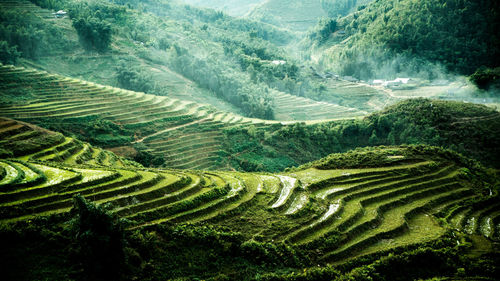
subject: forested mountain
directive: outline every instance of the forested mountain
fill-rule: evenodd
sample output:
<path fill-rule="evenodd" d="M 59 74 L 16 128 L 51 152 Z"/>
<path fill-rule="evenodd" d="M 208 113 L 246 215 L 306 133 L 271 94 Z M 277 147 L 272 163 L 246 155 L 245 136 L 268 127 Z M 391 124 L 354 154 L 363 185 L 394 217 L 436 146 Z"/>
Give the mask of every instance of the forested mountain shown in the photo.
<path fill-rule="evenodd" d="M 312 40 L 318 45 L 324 44 L 325 53 L 324 58 L 331 67 L 346 75 L 353 75 L 363 79 L 376 78 L 384 74 L 395 77 L 398 73 L 417 74 L 435 76 L 436 72 L 427 70 L 443 66 L 443 70 L 461 74 L 470 75 L 482 66 L 495 67 L 500 64 L 499 56 L 500 44 L 500 25 L 498 20 L 500 11 L 497 1 L 472 1 L 452 0 L 446 1 L 378 0 L 364 7 L 346 17 L 335 20 L 333 25 L 327 21 L 322 26 L 330 25 L 331 33 L 327 33 L 327 38 L 332 32 L 343 40 L 341 44 L 316 39 Z"/>
<path fill-rule="evenodd" d="M 168 2 L 121 1 L 117 4 L 110 2 L 92 1 L 83 3 L 78 1 L 33 1 L 45 8 L 68 11 L 70 21 L 66 18 L 51 18 L 43 16 L 44 10 L 27 9 L 11 10 L 2 10 L 4 31 L 2 36 L 7 53 L 12 53 L 5 62 L 15 62 L 16 57 L 26 58 L 47 69 L 74 76 L 80 76 L 99 82 L 104 82 L 135 90 L 183 96 L 192 95 L 200 101 L 206 102 L 215 96 L 229 103 L 246 115 L 273 119 L 272 100 L 265 89 L 266 85 L 259 82 L 251 82 L 251 77 L 240 69 L 240 64 L 236 59 L 225 54 L 234 42 L 248 41 L 248 48 L 278 44 L 284 44 L 292 38 L 288 33 L 260 23 L 235 19 L 218 12 L 200 9 Z M 14 22 L 23 22 L 32 32 L 25 33 L 24 29 L 11 30 Z M 268 58 L 281 57 L 277 51 L 268 51 Z M 186 93 L 186 89 L 195 88 L 192 92 Z M 28 44 L 20 44 L 24 37 Z M 269 77 L 274 80 L 272 72 Z M 183 75 L 188 81 L 177 74 Z"/>
<path fill-rule="evenodd" d="M 223 110 L 235 112 L 250 117 L 287 120 L 307 120 L 310 116 L 315 119 L 332 119 L 337 116 L 326 111 L 320 116 L 296 115 L 298 103 L 291 108 L 280 98 L 292 95 L 306 97 L 305 103 L 312 105 L 311 112 L 321 112 L 324 105 L 313 100 L 325 100 L 332 104 L 326 107 L 338 107 L 341 98 L 324 98 L 331 94 L 344 93 L 337 88 L 332 93 L 306 64 L 283 48 L 297 37 L 291 33 L 260 22 L 231 17 L 221 12 L 184 5 L 176 2 L 158 1 L 92 1 L 83 3 L 78 1 L 33 1 L 45 8 L 56 10 L 63 9 L 68 11 L 68 17 L 54 18 L 51 11 L 30 4 L 14 5 L 4 10 L 3 25 L 5 31 L 1 37 L 5 55 L 4 63 L 15 63 L 19 57 L 19 63 L 74 77 L 129 89 L 211 104 Z M 345 110 L 358 111 L 361 115 L 367 110 L 372 111 L 381 108 L 377 106 L 353 108 L 349 107 Z M 15 22 L 23 22 L 25 27 L 13 29 Z M 381 104 L 386 97 L 381 95 Z M 20 44 L 24 40 L 30 44 Z M 25 29 L 33 30 L 28 34 Z"/>

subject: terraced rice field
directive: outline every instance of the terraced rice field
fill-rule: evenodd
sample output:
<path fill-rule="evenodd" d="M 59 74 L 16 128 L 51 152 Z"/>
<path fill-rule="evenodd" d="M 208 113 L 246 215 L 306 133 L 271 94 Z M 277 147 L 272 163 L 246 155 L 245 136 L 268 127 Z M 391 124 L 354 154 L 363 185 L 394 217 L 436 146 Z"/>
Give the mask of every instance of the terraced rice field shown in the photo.
<path fill-rule="evenodd" d="M 166 167 L 208 170 L 224 168 L 220 156 L 224 154 L 222 143 L 223 130 L 238 127 L 246 127 L 252 125 L 256 127 L 263 127 L 275 124 L 287 125 L 296 122 L 292 120 L 314 120 L 350 118 L 361 116 L 366 113 L 354 109 L 298 97 L 277 92 L 276 103 L 276 115 L 278 119 L 291 120 L 286 122 L 260 120 L 247 118 L 231 113 L 219 111 L 212 106 L 161 96 L 150 95 L 96 84 L 25 68 L 10 66 L 0 66 L 0 91 L 12 94 L 29 93 L 30 99 L 14 105 L 0 107 L 0 116 L 36 123 L 41 122 L 73 124 L 77 119 L 97 117 L 108 120 L 121 127 L 134 132 L 132 143 L 143 143 L 150 153 L 164 157 Z M 74 147 L 69 143 L 69 148 L 81 151 L 87 155 L 89 151 L 84 144 L 79 144 Z M 107 155 L 94 155 L 97 160 Z"/>
<path fill-rule="evenodd" d="M 358 117 L 366 115 L 366 111 L 361 110 L 351 107 L 337 105 L 332 103 L 315 101 L 308 98 L 300 97 L 276 91 L 273 91 L 274 102 L 275 106 L 275 116 L 277 120 L 295 120 L 299 121 L 333 119 L 341 119 Z"/>
<path fill-rule="evenodd" d="M 54 18 L 54 15 L 49 10 L 43 9 L 36 5 L 28 1 L 18 0 L 4 0 L 0 1 L 0 9 L 11 10 L 15 9 L 33 12 L 37 15 L 46 18 Z"/>
<path fill-rule="evenodd" d="M 0 116 L 2 116 L 35 123 L 42 118 L 54 123 L 61 122 L 70 123 L 77 118 L 91 118 L 95 116 L 108 120 L 126 129 L 134 131 L 135 143 L 143 143 L 151 153 L 164 156 L 166 160 L 165 166 L 176 168 L 205 169 L 220 168 L 219 153 L 223 148 L 220 139 L 222 130 L 234 127 L 251 125 L 264 126 L 277 122 L 245 118 L 231 113 L 217 111 L 214 107 L 171 98 L 144 94 L 100 85 L 29 69 L 10 66 L 0 66 L 0 92 L 19 93 L 29 92 L 31 96 L 30 100 L 21 105 L 16 105 L 0 107 Z M 92 154 L 85 144 L 68 144 L 66 148 L 82 151 L 83 155 Z M 108 156 L 103 154 L 93 158 L 104 162 Z"/>
<path fill-rule="evenodd" d="M 137 167 L 111 153 L 28 124 L 7 119 L 0 119 L 0 150 L 3 155 L 0 159 L 0 222 L 5 223 L 67 212 L 72 208 L 72 196 L 79 194 L 92 201 L 110 206 L 111 211 L 122 217 L 127 218 L 131 229 L 166 223 L 197 223 L 221 225 L 242 233 L 249 239 L 258 239 L 266 241 L 286 241 L 309 248 L 318 248 L 318 260 L 327 263 L 338 263 L 354 257 L 399 247 L 432 241 L 442 236 L 447 230 L 456 228 L 465 233 L 479 235 L 498 240 L 500 209 L 497 193 L 481 197 L 471 183 L 464 179 L 462 166 L 450 160 L 438 157 L 428 158 L 407 153 L 408 148 L 390 148 L 400 154 L 391 165 L 377 168 L 329 169 L 307 168 L 279 174 L 268 174 L 167 169 L 146 169 Z M 168 147 L 169 143 L 155 142 L 152 138 L 151 144 Z M 196 141 L 192 144 L 185 140 L 185 147 L 194 147 Z M 217 135 L 212 135 L 206 142 L 217 139 Z M 28 143 L 33 145 L 25 151 L 20 146 L 27 148 Z M 333 236 L 341 238 L 337 240 L 328 240 Z"/>
<path fill-rule="evenodd" d="M 399 99 L 393 97 L 382 89 L 379 89 L 358 83 L 355 83 L 343 80 L 329 80 L 326 85 L 329 96 L 327 99 L 331 101 L 347 107 L 354 107 L 361 111 L 370 112 L 381 110 L 387 106 L 394 103 Z"/>

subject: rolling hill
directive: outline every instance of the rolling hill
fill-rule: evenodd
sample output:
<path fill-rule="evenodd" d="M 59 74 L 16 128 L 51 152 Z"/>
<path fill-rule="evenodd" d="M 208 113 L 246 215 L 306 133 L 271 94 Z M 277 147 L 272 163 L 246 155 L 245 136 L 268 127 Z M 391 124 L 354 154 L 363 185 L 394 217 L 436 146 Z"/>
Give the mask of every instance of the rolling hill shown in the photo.
<path fill-rule="evenodd" d="M 492 189 L 492 180 L 477 163 L 452 152 L 433 147 L 419 146 L 381 147 L 356 150 L 346 154 L 336 154 L 285 173 L 271 174 L 163 169 L 143 169 L 91 146 L 31 125 L 4 118 L 0 120 L 1 151 L 4 156 L 0 162 L 0 221 L 3 228 L 2 235 L 10 231 L 6 227 L 12 224 L 22 228 L 26 221 L 51 229 L 78 209 L 82 216 L 85 212 L 85 199 L 107 206 L 107 212 L 126 219 L 127 233 L 168 233 L 161 225 L 195 224 L 187 228 L 215 226 L 224 228 L 226 233 L 218 239 L 229 242 L 238 239 L 243 245 L 233 245 L 233 255 L 239 255 L 237 251 L 249 251 L 246 278 L 251 278 L 261 263 L 258 259 L 268 259 L 275 255 L 287 255 L 274 262 L 293 258 L 301 265 L 314 264 L 324 265 L 342 263 L 357 257 L 369 257 L 421 247 L 447 248 L 460 253 L 455 241 L 445 242 L 452 236 L 462 244 L 471 237 L 482 242 L 482 250 L 491 251 L 491 241 L 498 241 L 498 220 L 500 213 L 497 189 Z M 197 276 L 213 277 L 214 272 L 234 277 L 233 266 L 224 269 L 219 266 Z M 173 274 L 179 278 L 186 275 L 190 266 L 178 264 Z M 174 269 L 166 266 L 148 276 L 153 279 Z M 7 272 L 24 280 L 35 272 Z M 63 273 L 76 267 L 60 268 L 56 262 L 52 267 Z M 20 265 L 15 258 L 7 262 L 21 268 L 30 264 Z M 49 278 L 54 272 L 36 272 Z M 182 230 L 177 230 L 181 242 L 185 238 Z M 197 242 L 186 248 L 196 252 Z M 215 253 L 213 257 L 224 263 L 223 257 Z M 150 255 L 150 263 L 162 262 Z M 266 247 L 276 247 L 270 252 L 261 252 Z M 333 274 L 326 268 L 322 274 Z M 485 271 L 480 276 L 487 276 L 491 272 Z M 73 207 L 74 199 L 81 205 Z M 75 147 L 85 146 L 86 152 Z M 298 267 L 288 265 L 288 271 Z M 165 247 L 158 239 L 158 247 Z M 264 272 L 275 273 L 263 267 Z M 473 249 L 480 247 L 473 242 Z M 212 236 L 205 236 L 211 242 Z"/>

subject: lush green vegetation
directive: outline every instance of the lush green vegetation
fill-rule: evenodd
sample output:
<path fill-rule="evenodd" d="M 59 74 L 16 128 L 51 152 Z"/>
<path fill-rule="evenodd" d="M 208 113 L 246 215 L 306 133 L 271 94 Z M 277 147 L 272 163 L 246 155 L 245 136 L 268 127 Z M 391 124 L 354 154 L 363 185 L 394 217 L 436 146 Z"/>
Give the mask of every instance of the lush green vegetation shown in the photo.
<path fill-rule="evenodd" d="M 15 63 L 19 57 L 30 59 L 37 59 L 43 54 L 57 51 L 58 49 L 67 50 L 72 41 L 62 35 L 63 33 L 61 29 L 51 25 L 41 19 L 40 15 L 28 10 L 21 12 L 16 10 L 2 9 L 0 12 L 0 62 L 5 63 Z"/>
<path fill-rule="evenodd" d="M 334 152 L 344 152 L 359 147 L 378 145 L 413 144 L 426 144 L 450 148 L 481 161 L 489 166 L 499 167 L 498 157 L 499 153 L 498 131 L 500 116 L 498 112 L 485 106 L 475 105 L 458 102 L 449 102 L 421 99 L 405 101 L 373 114 L 361 120 L 341 121 L 309 125 L 298 123 L 288 126 L 278 126 L 267 128 L 245 128 L 226 131 L 226 145 L 228 153 L 233 156 L 230 160 L 233 167 L 240 167 L 244 170 L 263 170 L 278 171 L 291 165 L 299 165 L 325 156 Z"/>
<path fill-rule="evenodd" d="M 335 64 L 335 68 L 345 75 L 354 75 L 362 79 L 366 79 L 380 77 L 382 70 L 387 77 L 405 73 L 427 75 L 436 75 L 425 71 L 432 67 L 428 62 L 441 64 L 448 70 L 467 75 L 474 73 L 480 66 L 495 67 L 500 65 L 498 52 L 500 48 L 499 43 L 498 4 L 494 1 L 406 1 L 375 1 L 364 8 L 338 21 L 337 30 L 343 30 L 350 39 L 345 45 L 338 48 L 334 46 L 327 56 L 331 56 Z"/>
<path fill-rule="evenodd" d="M 272 99 L 262 87 L 251 82 L 247 74 L 240 69 L 238 64 L 224 56 L 222 49 L 221 38 L 228 38 L 240 34 L 247 38 L 254 37 L 277 44 L 282 44 L 290 41 L 292 37 L 287 33 L 259 23 L 232 18 L 222 13 L 163 1 L 118 1 L 82 3 L 78 1 L 33 1 L 37 4 L 47 8 L 68 10 L 74 26 L 84 47 L 101 51 L 108 50 L 111 43 L 115 43 L 117 49 L 126 50 L 132 54 L 126 57 L 128 71 L 121 66 L 112 66 L 116 71 L 116 78 L 118 85 L 129 89 L 146 91 L 164 95 L 168 92 L 167 88 L 156 85 L 157 81 L 142 74 L 149 70 L 140 64 L 142 60 L 165 65 L 195 82 L 202 88 L 206 89 L 239 108 L 246 116 L 273 119 Z M 208 57 L 190 43 L 172 39 L 179 35 L 180 29 L 187 39 L 206 46 L 206 42 L 210 42 L 212 51 Z M 176 22 L 168 22 L 166 18 L 173 18 Z M 194 29 L 187 25 L 196 22 Z M 136 46 L 130 50 L 130 43 Z"/>
<path fill-rule="evenodd" d="M 470 76 L 470 80 L 474 83 L 481 89 L 486 90 L 495 89 L 499 89 L 500 87 L 500 67 L 498 67 L 493 69 L 485 68 L 481 68 L 479 69 Z"/>
<path fill-rule="evenodd" d="M 50 280 L 156 280 L 160 279 L 257 280 L 397 280 L 438 277 L 462 278 L 469 277 L 494 278 L 498 272 L 498 253 L 493 244 L 498 238 L 498 226 L 489 222 L 498 219 L 498 183 L 495 174 L 484 169 L 479 163 L 448 150 L 426 146 L 375 147 L 337 154 L 282 174 L 259 174 L 228 172 L 202 172 L 133 168 L 134 163 L 126 162 L 105 151 L 105 158 L 82 152 L 86 148 L 72 149 L 80 144 L 66 137 L 61 140 L 46 137 L 60 135 L 26 124 L 2 118 L 0 126 L 3 139 L 1 149 L 10 153 L 10 160 L 1 158 L 0 197 L 0 242 L 3 249 L 0 260 L 7 267 L 3 273 L 6 279 L 27 280 L 39 279 Z M 38 150 L 13 152 L 20 138 L 38 144 Z M 99 149 L 89 146 L 90 151 Z"/>
<path fill-rule="evenodd" d="M 335 0 L 284 1 L 280 0 L 223 1 L 131 0 L 8 0 L 0 1 L 0 262 L 4 280 L 494 280 L 499 277 L 500 208 L 499 197 L 500 114 L 498 110 L 498 8 L 493 1 Z M 397 81 L 357 81 L 376 77 L 390 79 L 405 76 Z M 469 75 L 448 81 L 456 73 Z M 218 8 L 213 10 L 184 4 Z"/>

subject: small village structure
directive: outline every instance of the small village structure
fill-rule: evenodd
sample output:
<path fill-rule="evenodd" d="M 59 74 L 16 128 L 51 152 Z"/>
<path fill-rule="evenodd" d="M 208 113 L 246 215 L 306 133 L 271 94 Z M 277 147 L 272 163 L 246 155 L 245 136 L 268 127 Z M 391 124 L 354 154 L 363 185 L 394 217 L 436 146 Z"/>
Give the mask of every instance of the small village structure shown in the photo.
<path fill-rule="evenodd" d="M 68 13 L 62 10 L 60 10 L 54 13 L 51 13 L 57 18 L 64 18 L 67 14 Z"/>

